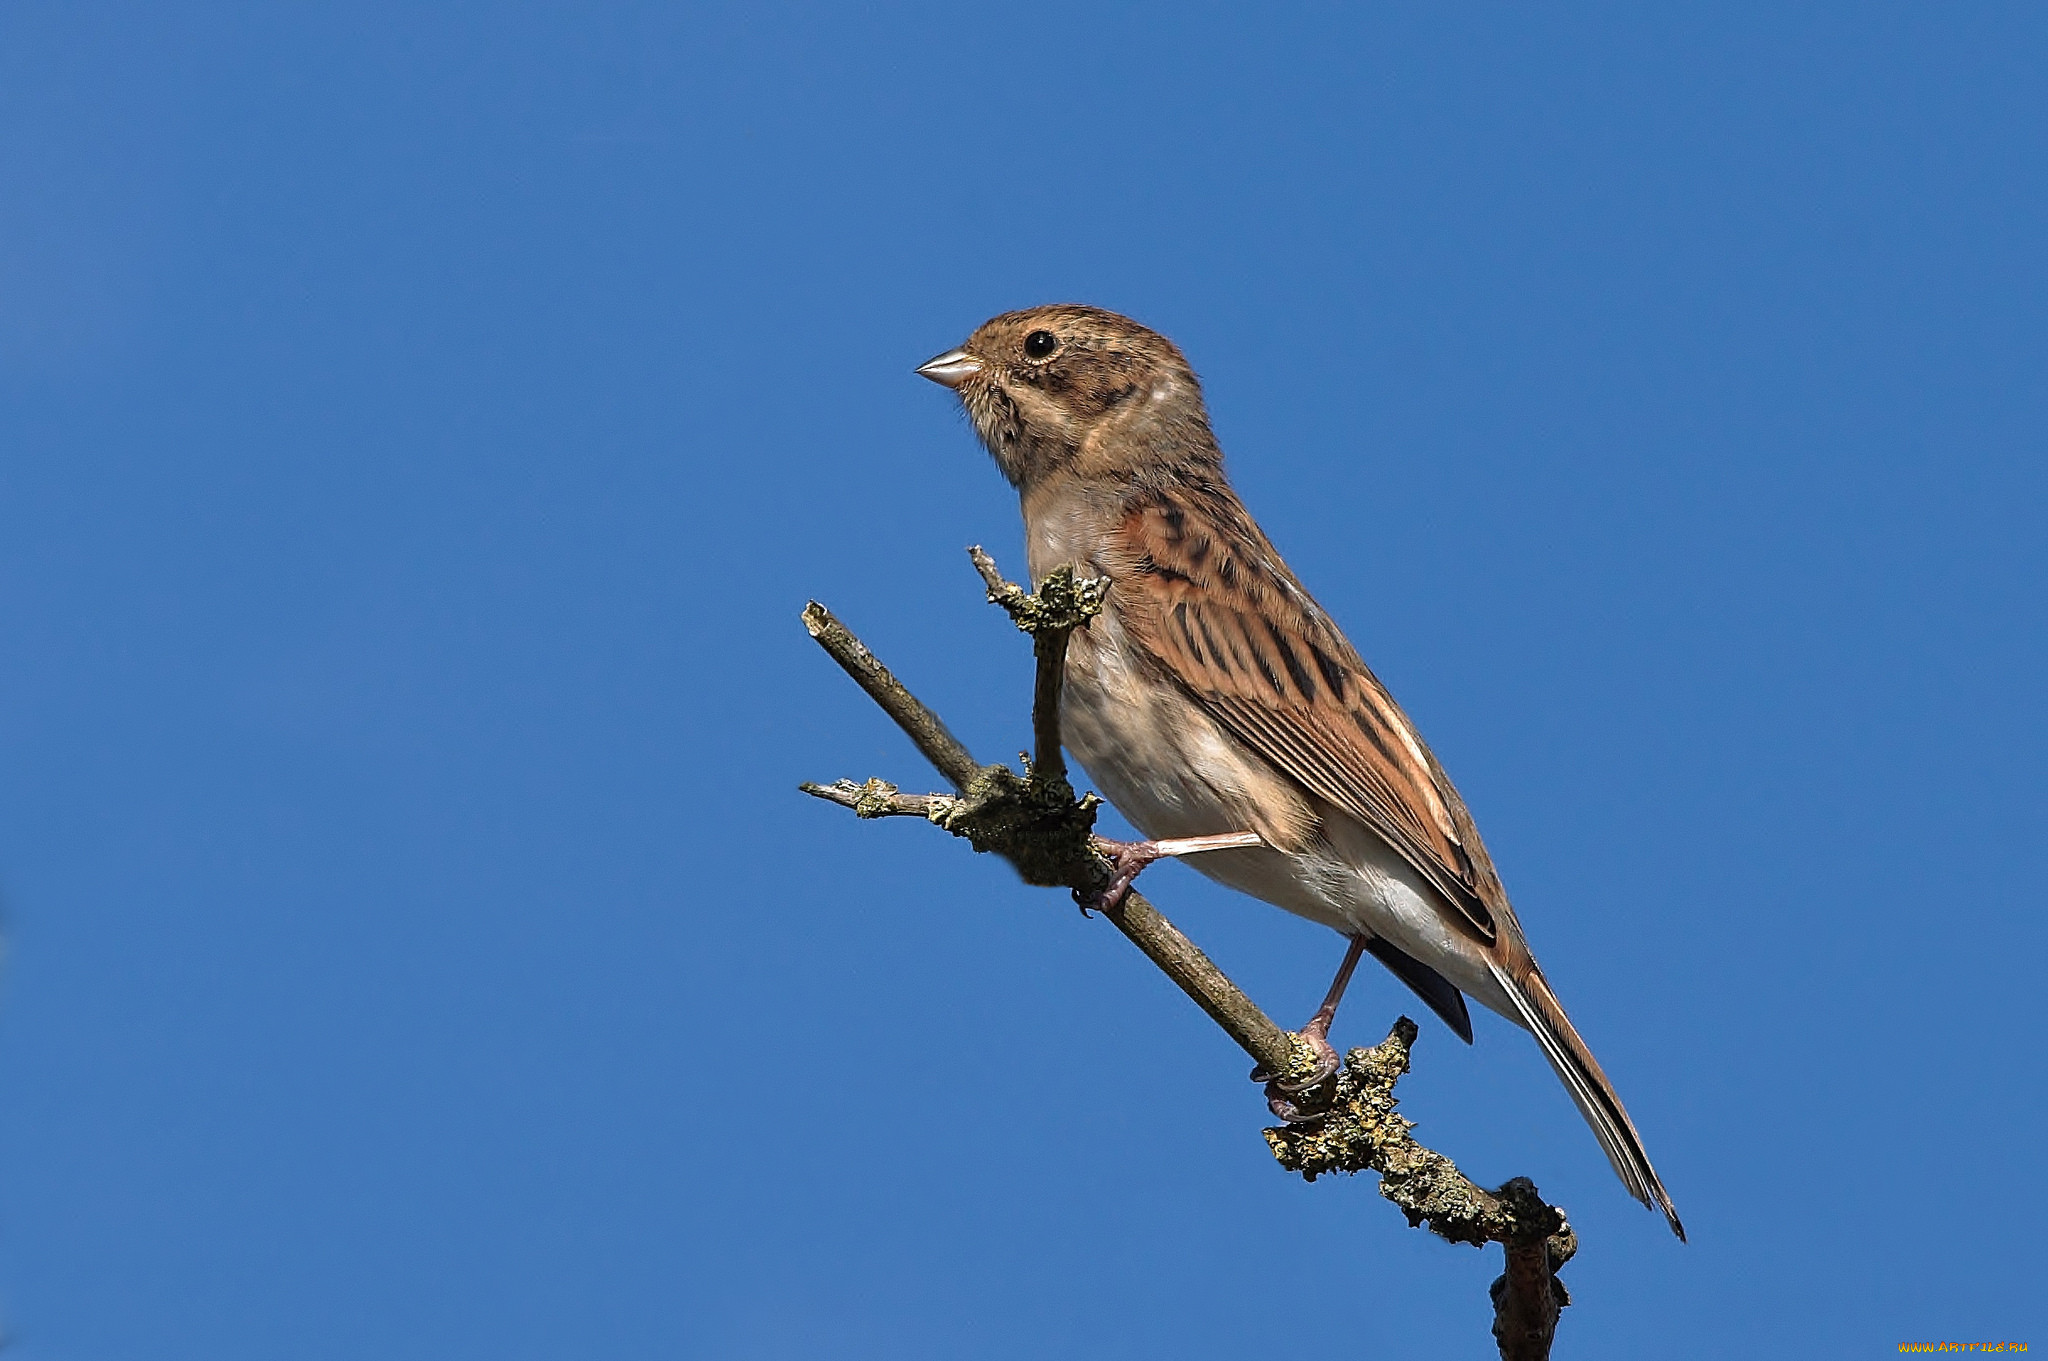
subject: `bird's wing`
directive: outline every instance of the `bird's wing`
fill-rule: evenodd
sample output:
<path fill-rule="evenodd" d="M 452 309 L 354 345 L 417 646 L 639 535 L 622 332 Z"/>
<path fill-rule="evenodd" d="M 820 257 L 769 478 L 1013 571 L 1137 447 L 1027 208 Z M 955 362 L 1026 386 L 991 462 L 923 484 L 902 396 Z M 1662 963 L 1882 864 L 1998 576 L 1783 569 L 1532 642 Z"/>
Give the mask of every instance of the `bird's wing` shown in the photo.
<path fill-rule="evenodd" d="M 1219 483 L 1150 492 L 1127 506 L 1118 534 L 1122 571 L 1115 573 L 1113 597 L 1126 634 L 1229 731 L 1288 776 L 1380 836 L 1456 909 L 1459 924 L 1489 945 L 1495 940 L 1501 914 L 1513 918 L 1467 811 L 1406 716 L 1340 632 L 1298 583 L 1227 487 Z"/>

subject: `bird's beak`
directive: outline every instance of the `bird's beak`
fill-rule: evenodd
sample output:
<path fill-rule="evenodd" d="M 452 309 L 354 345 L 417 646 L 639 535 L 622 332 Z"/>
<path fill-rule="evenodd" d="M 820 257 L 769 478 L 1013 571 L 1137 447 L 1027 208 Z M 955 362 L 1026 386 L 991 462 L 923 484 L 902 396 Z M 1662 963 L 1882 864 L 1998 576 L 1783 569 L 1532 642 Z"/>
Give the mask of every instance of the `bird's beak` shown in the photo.
<path fill-rule="evenodd" d="M 916 369 L 916 373 L 949 388 L 958 389 L 972 377 L 984 370 L 983 362 L 963 349 L 956 348 L 936 356 Z"/>

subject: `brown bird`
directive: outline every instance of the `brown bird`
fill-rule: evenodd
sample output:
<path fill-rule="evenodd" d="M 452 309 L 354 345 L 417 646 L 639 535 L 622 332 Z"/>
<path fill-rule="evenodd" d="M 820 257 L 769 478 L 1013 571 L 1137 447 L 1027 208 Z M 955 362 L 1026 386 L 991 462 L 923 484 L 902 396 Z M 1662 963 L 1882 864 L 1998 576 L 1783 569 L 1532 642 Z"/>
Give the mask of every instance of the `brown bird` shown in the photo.
<path fill-rule="evenodd" d="M 1196 376 L 1174 343 L 1126 317 L 1088 306 L 1052 305 L 998 315 L 917 372 L 956 391 L 980 438 L 1020 495 L 1033 581 L 1064 564 L 1111 581 L 1104 612 L 1071 640 L 1061 712 L 1065 745 L 1111 802 L 1153 840 L 1256 831 L 1264 847 L 1208 851 L 1189 862 L 1217 881 L 1344 933 L 1352 942 L 1329 996 L 1303 1032 L 1335 1066 L 1326 1033 L 1358 955 L 1369 951 L 1470 1043 L 1466 994 L 1532 1033 L 1634 1197 L 1663 1210 L 1681 1240 L 1681 1223 L 1618 1096 L 1541 973 L 1465 804 L 1403 711 L 1285 563 L 1229 486 Z"/>

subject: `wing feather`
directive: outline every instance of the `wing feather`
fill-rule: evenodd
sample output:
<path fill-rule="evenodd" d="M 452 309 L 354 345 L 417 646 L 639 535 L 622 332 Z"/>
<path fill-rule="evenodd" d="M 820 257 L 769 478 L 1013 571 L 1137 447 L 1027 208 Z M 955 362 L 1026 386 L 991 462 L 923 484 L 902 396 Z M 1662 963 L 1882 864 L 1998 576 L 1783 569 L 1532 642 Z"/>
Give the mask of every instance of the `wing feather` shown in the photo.
<path fill-rule="evenodd" d="M 1121 527 L 1127 571 L 1115 575 L 1119 617 L 1129 637 L 1227 729 L 1285 773 L 1380 836 L 1455 908 L 1461 925 L 1490 945 L 1506 902 L 1462 803 L 1402 711 L 1341 633 L 1294 578 L 1226 486 L 1218 483 L 1149 491 L 1129 506 Z"/>

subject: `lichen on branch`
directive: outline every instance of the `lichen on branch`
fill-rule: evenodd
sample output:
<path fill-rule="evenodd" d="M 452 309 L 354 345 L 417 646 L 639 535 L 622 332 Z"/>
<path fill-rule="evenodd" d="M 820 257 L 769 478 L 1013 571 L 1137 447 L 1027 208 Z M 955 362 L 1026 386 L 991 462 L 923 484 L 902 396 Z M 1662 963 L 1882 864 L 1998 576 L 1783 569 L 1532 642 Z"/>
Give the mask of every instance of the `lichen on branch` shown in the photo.
<path fill-rule="evenodd" d="M 1004 608 L 1020 630 L 1036 637 L 1070 633 L 1101 613 L 1111 583 L 1108 578 L 1079 576 L 1072 566 L 1062 565 L 1049 572 L 1034 592 L 1025 592 L 1021 587 L 1003 578 L 992 558 L 978 546 L 969 549 L 971 559 L 984 581 L 990 602 Z"/>
<path fill-rule="evenodd" d="M 1471 1183 L 1449 1158 L 1420 1144 L 1410 1134 L 1414 1124 L 1398 1113 L 1394 1085 L 1410 1069 L 1411 1051 L 1419 1032 L 1414 1022 L 1403 1015 L 1380 1045 L 1351 1049 L 1331 1083 L 1322 1114 L 1315 1121 L 1265 1129 L 1264 1135 L 1279 1164 L 1312 1182 L 1324 1174 L 1374 1172 L 1381 1176 L 1381 1194 L 1401 1208 L 1412 1226 L 1425 1225 L 1447 1241 L 1477 1245 L 1525 1238 L 1556 1239 L 1559 1263 L 1576 1253 L 1576 1244 L 1561 1212 L 1539 1201 L 1533 1205 L 1507 1190 L 1488 1192 Z"/>

